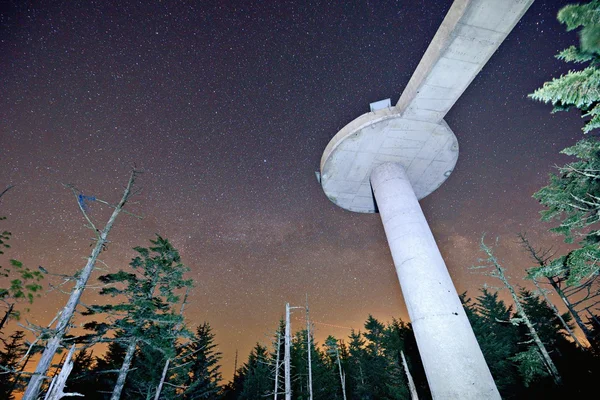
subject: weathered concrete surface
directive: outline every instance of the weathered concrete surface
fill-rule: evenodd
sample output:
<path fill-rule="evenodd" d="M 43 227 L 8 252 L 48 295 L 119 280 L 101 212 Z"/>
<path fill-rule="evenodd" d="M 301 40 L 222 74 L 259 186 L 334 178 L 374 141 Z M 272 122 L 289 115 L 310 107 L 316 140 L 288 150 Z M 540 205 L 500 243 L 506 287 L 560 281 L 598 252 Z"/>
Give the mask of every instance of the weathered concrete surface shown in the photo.
<path fill-rule="evenodd" d="M 399 163 L 383 163 L 373 170 L 370 179 L 392 255 L 430 389 L 434 399 L 459 399 L 464 400 L 501 399 L 455 289 L 449 274 L 404 168 Z"/>
<path fill-rule="evenodd" d="M 371 213 L 377 211 L 369 183 L 370 172 L 378 165 L 385 162 L 398 162 L 404 166 L 418 198 L 423 198 L 439 187 L 452 172 L 458 157 L 458 145 L 455 135 L 442 119 L 488 60 L 534 0 L 456 0 L 452 6 L 395 107 L 364 114 L 345 126 L 328 144 L 321 159 L 321 183 L 324 191 L 334 204 L 351 211 Z"/>

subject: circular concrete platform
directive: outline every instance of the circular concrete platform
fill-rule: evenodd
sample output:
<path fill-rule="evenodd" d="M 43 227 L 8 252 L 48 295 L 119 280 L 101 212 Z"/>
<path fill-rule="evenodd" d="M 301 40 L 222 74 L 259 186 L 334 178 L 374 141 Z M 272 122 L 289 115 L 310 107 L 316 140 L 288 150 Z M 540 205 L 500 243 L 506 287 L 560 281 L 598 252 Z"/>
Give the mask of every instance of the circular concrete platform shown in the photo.
<path fill-rule="evenodd" d="M 384 162 L 398 162 L 404 167 L 418 199 L 423 198 L 438 188 L 452 173 L 458 157 L 458 142 L 453 132 L 443 120 L 436 123 L 408 119 L 399 114 L 395 106 L 362 115 L 347 125 L 335 135 L 326 148 L 321 159 L 321 182 L 324 192 L 333 203 L 349 211 L 365 213 L 373 213 L 377 211 L 369 180 L 371 170 Z"/>

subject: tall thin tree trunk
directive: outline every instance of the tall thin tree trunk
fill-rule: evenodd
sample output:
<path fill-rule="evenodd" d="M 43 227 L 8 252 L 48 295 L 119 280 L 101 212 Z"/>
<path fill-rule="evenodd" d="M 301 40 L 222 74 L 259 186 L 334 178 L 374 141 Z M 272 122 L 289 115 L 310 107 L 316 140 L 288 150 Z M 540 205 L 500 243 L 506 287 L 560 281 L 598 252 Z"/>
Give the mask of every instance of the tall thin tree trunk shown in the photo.
<path fill-rule="evenodd" d="M 306 314 L 307 336 L 308 370 L 308 380 L 309 400 L 313 400 L 312 374 L 312 370 L 311 353 L 312 346 L 310 326 L 309 311 L 308 300 L 308 296 L 306 296 Z"/>
<path fill-rule="evenodd" d="M 50 387 L 45 397 L 45 400 L 59 400 L 64 397 L 77 396 L 84 397 L 84 395 L 77 393 L 64 393 L 64 389 L 66 385 L 66 383 L 73 368 L 73 356 L 75 348 L 75 345 L 72 345 L 70 350 L 63 364 L 59 374 L 55 376 L 52 380 Z"/>
<path fill-rule="evenodd" d="M 339 351 L 336 342 L 336 349 L 335 347 L 336 353 L 336 357 L 339 371 L 341 387 L 342 387 L 343 400 L 346 400 L 345 376 L 345 373 L 343 372 L 339 354 Z"/>
<path fill-rule="evenodd" d="M 61 341 L 64 336 L 87 283 L 95 266 L 96 261 L 107 241 L 107 237 L 116 219 L 122 210 L 130 195 L 137 174 L 134 169 L 131 173 L 127 186 L 119 203 L 115 208 L 103 230 L 100 232 L 93 250 L 86 264 L 78 278 L 67 303 L 61 312 L 52 336 L 48 341 L 24 394 L 22 400 L 36 400 L 38 396 L 40 388 L 46 373 L 60 345 Z M 81 203 L 79 207 L 83 210 Z"/>
<path fill-rule="evenodd" d="M 414 382 L 411 374 L 408 367 L 404 353 L 401 350 L 401 356 L 402 362 L 408 382 L 408 384 L 412 400 L 418 400 L 418 396 Z"/>
<path fill-rule="evenodd" d="M 165 365 L 163 369 L 160 382 L 156 392 L 154 400 L 158 400 L 159 398 L 164 384 L 168 369 L 169 369 L 170 359 L 166 359 Z"/>
<path fill-rule="evenodd" d="M 551 301 L 547 297 L 544 290 L 540 286 L 536 279 L 534 277 L 533 281 L 536 287 L 543 297 L 546 302 L 560 321 L 563 326 L 568 333 L 579 348 L 584 348 L 574 333 L 566 322 L 562 317 L 562 316 L 558 310 Z"/>
<path fill-rule="evenodd" d="M 291 400 L 291 376 L 290 353 L 291 332 L 290 321 L 290 307 L 289 303 L 286 303 L 286 316 L 285 339 L 284 364 L 285 376 L 285 400 Z"/>
<path fill-rule="evenodd" d="M 518 314 L 526 325 L 533 340 L 541 354 L 548 370 L 554 381 L 557 385 L 561 385 L 561 377 L 555 365 L 549 355 L 545 346 L 539 337 L 535 328 L 529 319 L 514 289 L 507 279 L 504 273 L 504 268 L 500 266 L 498 261 L 490 248 L 486 245 L 482 238 L 481 247 L 488 256 L 488 259 L 492 264 L 495 269 L 495 276 L 501 280 L 512 296 Z"/>
<path fill-rule="evenodd" d="M 128 346 L 122 366 L 121 366 L 117 380 L 111 396 L 111 400 L 119 400 L 126 380 L 127 375 L 130 369 L 132 360 L 136 349 L 137 341 L 136 339 L 132 338 Z"/>
<path fill-rule="evenodd" d="M 275 373 L 275 377 L 274 396 L 274 400 L 277 400 L 277 398 L 279 387 L 279 374 L 280 360 L 280 356 L 281 336 L 280 329 L 278 329 L 277 336 L 277 350 L 276 354 Z"/>
<path fill-rule="evenodd" d="M 578 311 L 573 306 L 568 298 L 564 293 L 558 284 L 553 277 L 547 277 L 550 284 L 554 289 L 557 293 L 573 317 L 576 323 L 583 333 L 590 346 L 594 347 L 592 337 L 592 332 L 588 328 L 579 315 Z"/>

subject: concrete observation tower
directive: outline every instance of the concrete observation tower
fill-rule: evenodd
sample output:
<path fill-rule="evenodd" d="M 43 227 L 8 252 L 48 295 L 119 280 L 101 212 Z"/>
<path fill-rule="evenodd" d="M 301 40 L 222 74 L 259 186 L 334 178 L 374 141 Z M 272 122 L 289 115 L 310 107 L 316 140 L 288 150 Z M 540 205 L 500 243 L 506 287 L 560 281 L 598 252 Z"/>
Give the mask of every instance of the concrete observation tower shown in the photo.
<path fill-rule="evenodd" d="M 391 107 L 389 100 L 371 104 L 371 111 L 355 119 L 338 132 L 325 149 L 320 163 L 320 179 L 324 192 L 331 201 L 347 210 L 362 213 L 380 213 L 430 388 L 434 399 L 500 399 L 499 394 L 459 299 L 457 293 L 418 201 L 437 189 L 452 173 L 458 158 L 458 142 L 453 132 L 443 118 L 531 5 L 534 0 L 455 0 L 396 105 Z"/>

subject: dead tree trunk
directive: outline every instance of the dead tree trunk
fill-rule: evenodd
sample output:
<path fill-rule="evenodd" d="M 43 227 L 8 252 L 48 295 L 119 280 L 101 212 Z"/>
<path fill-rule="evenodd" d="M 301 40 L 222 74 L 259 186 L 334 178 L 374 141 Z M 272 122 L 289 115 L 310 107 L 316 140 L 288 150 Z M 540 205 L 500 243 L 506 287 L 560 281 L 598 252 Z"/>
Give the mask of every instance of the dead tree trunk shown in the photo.
<path fill-rule="evenodd" d="M 411 374 L 408 367 L 403 351 L 401 351 L 401 356 L 402 362 L 407 378 L 409 388 L 412 400 L 418 400 L 418 396 L 414 382 Z"/>
<path fill-rule="evenodd" d="M 167 359 L 161 375 L 161 379 L 154 398 L 155 400 L 159 400 L 160 395 L 165 381 L 171 359 Z"/>
<path fill-rule="evenodd" d="M 501 280 L 510 293 L 512 297 L 518 314 L 528 329 L 533 341 L 536 345 L 541 354 L 548 371 L 557 385 L 561 385 L 561 377 L 555 365 L 549 355 L 545 346 L 539 337 L 535 328 L 529 319 L 514 289 L 507 279 L 504 273 L 504 269 L 499 263 L 492 251 L 484 242 L 482 238 L 481 244 L 481 248 L 488 256 L 488 260 L 495 271 L 490 274 L 490 275 Z"/>
<path fill-rule="evenodd" d="M 22 400 L 36 400 L 39 393 L 40 387 L 47 371 L 60 345 L 62 338 L 66 332 L 79 301 L 87 283 L 95 266 L 96 261 L 100 253 L 106 245 L 108 235 L 116 219 L 125 205 L 131 194 L 135 179 L 139 172 L 132 170 L 127 186 L 120 201 L 116 206 L 106 225 L 102 231 L 97 230 L 94 225 L 88 217 L 81 202 L 78 202 L 80 208 L 91 227 L 97 234 L 96 243 L 86 264 L 78 278 L 67 303 L 61 312 L 52 336 L 48 341 L 24 394 Z"/>
<path fill-rule="evenodd" d="M 290 352 L 291 337 L 290 316 L 290 307 L 289 303 L 286 303 L 286 316 L 285 339 L 284 364 L 285 378 L 285 400 L 291 400 L 291 366 L 290 359 L 291 361 Z"/>
<path fill-rule="evenodd" d="M 590 340 L 592 335 L 590 331 L 580 317 L 578 312 L 562 289 L 560 283 L 560 279 L 555 277 L 546 277 L 551 285 L 567 308 L 577 325 L 581 330 L 586 338 L 587 341 L 593 349 L 593 342 Z M 525 235 L 520 233 L 518 236 L 523 247 L 529 252 L 532 259 L 541 267 L 545 267 L 551 256 L 549 250 L 538 250 L 533 247 Z"/>
<path fill-rule="evenodd" d="M 307 338 L 308 372 L 308 380 L 309 400 L 313 400 L 312 372 L 312 365 L 311 354 L 312 344 L 311 337 L 310 322 L 309 315 L 308 296 L 306 296 L 306 314 L 307 334 Z"/>
<path fill-rule="evenodd" d="M 564 328 L 571 337 L 575 343 L 579 348 L 584 348 L 580 342 L 565 320 L 563 319 L 561 314 L 551 301 L 547 297 L 545 292 L 539 285 L 536 279 L 534 277 L 533 281 L 536 287 L 543 297 L 546 302 L 560 321 Z"/>
<path fill-rule="evenodd" d="M 346 400 L 346 395 L 345 378 L 345 374 L 343 371 L 340 358 L 339 351 L 338 347 L 336 342 L 335 347 L 335 353 L 338 366 L 339 374 L 343 397 L 343 400 Z"/>
<path fill-rule="evenodd" d="M 275 374 L 275 379 L 274 396 L 274 400 L 277 400 L 278 391 L 279 389 L 279 378 L 280 356 L 281 338 L 281 334 L 279 330 L 278 329 L 277 336 L 277 349 L 276 353 Z"/>
<path fill-rule="evenodd" d="M 137 341 L 134 337 L 130 342 L 128 346 L 122 366 L 121 366 L 117 380 L 111 396 L 111 400 L 119 400 L 126 380 L 127 375 L 131 366 L 131 363 L 136 349 Z"/>
<path fill-rule="evenodd" d="M 591 340 L 593 335 L 581 318 L 578 312 L 560 286 L 560 284 L 552 277 L 547 277 L 551 286 L 552 286 L 559 296 L 573 317 L 576 323 L 583 333 L 590 346 L 594 347 L 593 340 Z M 600 349 L 594 349 L 597 351 Z"/>
<path fill-rule="evenodd" d="M 75 345 L 72 345 L 70 350 L 63 364 L 59 374 L 55 376 L 52 380 L 51 384 L 47 393 L 44 399 L 47 400 L 59 400 L 65 397 L 70 397 L 75 396 L 84 397 L 84 395 L 79 393 L 64 393 L 63 391 L 66 385 L 69 376 L 73 368 L 73 356 Z"/>

